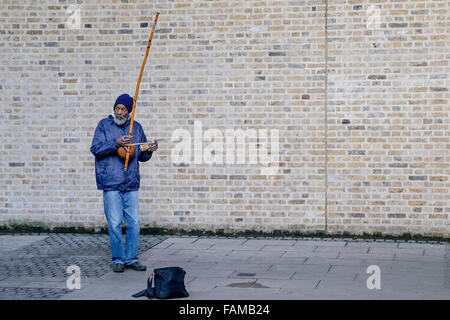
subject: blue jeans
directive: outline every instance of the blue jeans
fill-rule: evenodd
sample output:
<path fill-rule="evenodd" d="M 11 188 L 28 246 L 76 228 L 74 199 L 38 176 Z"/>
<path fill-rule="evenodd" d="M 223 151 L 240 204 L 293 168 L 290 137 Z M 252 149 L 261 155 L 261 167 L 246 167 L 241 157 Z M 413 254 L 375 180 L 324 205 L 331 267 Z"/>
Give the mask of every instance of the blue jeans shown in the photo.
<path fill-rule="evenodd" d="M 139 227 L 138 206 L 138 191 L 121 192 L 119 191 L 104 191 L 103 193 L 104 209 L 108 224 L 108 230 L 110 241 L 112 256 L 112 262 L 128 265 L 138 261 L 137 255 L 138 251 L 140 226 Z M 126 248 L 125 253 L 122 241 L 122 223 L 124 219 L 126 227 Z"/>

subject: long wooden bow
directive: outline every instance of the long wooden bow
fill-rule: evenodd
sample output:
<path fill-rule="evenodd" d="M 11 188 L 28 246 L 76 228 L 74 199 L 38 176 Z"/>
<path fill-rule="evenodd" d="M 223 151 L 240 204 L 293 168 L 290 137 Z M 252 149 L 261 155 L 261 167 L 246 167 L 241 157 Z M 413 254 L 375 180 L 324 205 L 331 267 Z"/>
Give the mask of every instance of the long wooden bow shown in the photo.
<path fill-rule="evenodd" d="M 150 36 L 148 42 L 146 51 L 144 59 L 141 68 L 140 73 L 137 84 L 133 103 L 132 111 L 131 115 L 130 124 L 129 136 L 131 137 L 132 135 L 134 119 L 135 111 L 135 107 L 138 95 L 141 80 L 143 72 L 145 66 L 149 51 L 155 28 L 157 23 L 158 18 L 160 13 L 158 12 L 157 11 L 156 15 Z M 124 166 L 124 170 L 127 171 L 128 164 L 130 156 L 130 153 L 128 147 L 126 147 L 127 152 L 126 153 L 125 163 Z"/>

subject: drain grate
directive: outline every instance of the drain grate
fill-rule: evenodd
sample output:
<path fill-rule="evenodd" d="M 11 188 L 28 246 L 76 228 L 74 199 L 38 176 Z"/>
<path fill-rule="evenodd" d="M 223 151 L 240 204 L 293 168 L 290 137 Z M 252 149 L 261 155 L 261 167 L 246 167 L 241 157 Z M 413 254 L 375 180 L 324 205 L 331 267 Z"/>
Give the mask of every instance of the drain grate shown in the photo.
<path fill-rule="evenodd" d="M 271 288 L 267 286 L 265 286 L 260 284 L 255 281 L 256 282 L 246 282 L 232 283 L 227 285 L 227 287 L 245 288 Z"/>
<path fill-rule="evenodd" d="M 257 274 L 253 273 L 238 273 L 237 276 L 242 277 L 253 277 Z"/>

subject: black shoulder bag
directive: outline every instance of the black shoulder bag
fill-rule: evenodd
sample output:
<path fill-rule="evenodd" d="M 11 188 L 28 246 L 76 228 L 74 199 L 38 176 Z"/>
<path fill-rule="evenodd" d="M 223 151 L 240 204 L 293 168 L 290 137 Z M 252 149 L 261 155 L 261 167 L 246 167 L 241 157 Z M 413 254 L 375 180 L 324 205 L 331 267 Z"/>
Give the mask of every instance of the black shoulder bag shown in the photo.
<path fill-rule="evenodd" d="M 147 288 L 131 296 L 138 297 L 145 296 L 149 298 L 166 299 L 175 298 L 188 297 L 189 295 L 185 288 L 184 282 L 184 278 L 186 273 L 182 268 L 178 267 L 167 267 L 161 268 L 154 269 L 154 272 L 151 277 L 148 278 L 147 283 Z"/>

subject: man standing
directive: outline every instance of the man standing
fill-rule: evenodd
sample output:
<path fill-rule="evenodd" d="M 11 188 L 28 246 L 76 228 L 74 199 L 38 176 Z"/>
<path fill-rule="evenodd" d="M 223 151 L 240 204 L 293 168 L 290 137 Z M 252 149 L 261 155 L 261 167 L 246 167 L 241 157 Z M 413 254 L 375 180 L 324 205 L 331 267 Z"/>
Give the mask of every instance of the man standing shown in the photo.
<path fill-rule="evenodd" d="M 108 231 L 110 239 L 113 267 L 113 272 L 123 272 L 126 267 L 139 271 L 146 271 L 146 266 L 139 264 L 137 256 L 140 231 L 138 205 L 138 191 L 140 184 L 139 161 L 144 162 L 150 160 L 154 151 L 158 149 L 157 142 L 140 145 L 136 150 L 134 156 L 129 161 L 127 171 L 124 170 L 124 160 L 118 156 L 117 149 L 132 143 L 147 142 L 142 126 L 134 120 L 132 140 L 128 135 L 130 126 L 130 116 L 134 99 L 127 94 L 122 94 L 116 99 L 112 113 L 108 118 L 100 120 L 95 132 L 90 150 L 95 157 L 95 167 L 97 188 L 103 191 L 104 210 L 108 224 Z M 125 220 L 126 230 L 126 246 L 125 251 L 122 242 L 122 224 Z"/>

